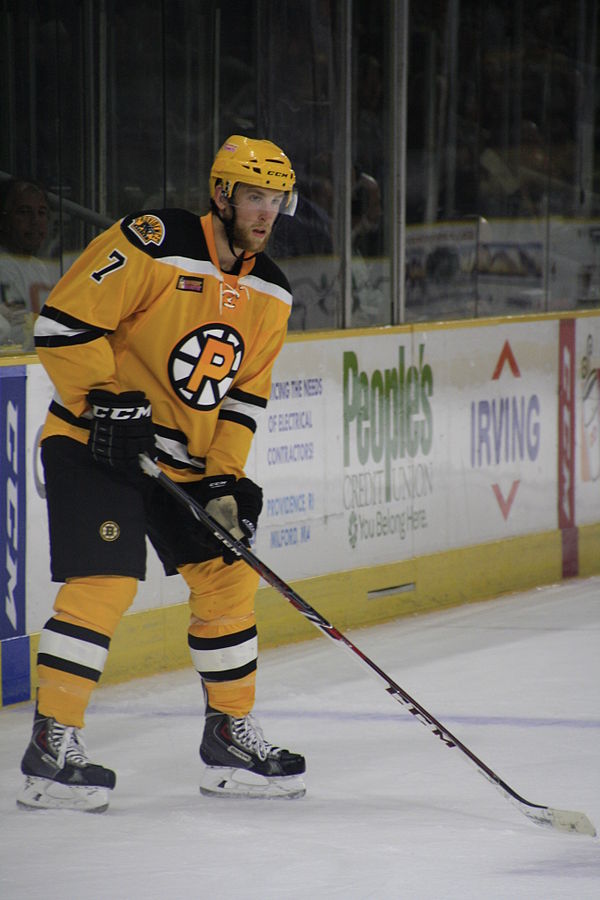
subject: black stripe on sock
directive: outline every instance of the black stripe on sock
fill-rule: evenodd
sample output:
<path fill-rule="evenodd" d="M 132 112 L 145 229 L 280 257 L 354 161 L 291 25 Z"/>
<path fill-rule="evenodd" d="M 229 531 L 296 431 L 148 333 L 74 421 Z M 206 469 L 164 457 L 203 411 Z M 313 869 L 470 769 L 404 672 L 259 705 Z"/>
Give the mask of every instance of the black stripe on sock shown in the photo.
<path fill-rule="evenodd" d="M 237 646 L 257 637 L 257 629 L 255 625 L 245 630 L 227 635 L 223 635 L 213 638 L 203 638 L 188 634 L 188 644 L 191 649 L 201 651 L 205 651 Z"/>
<path fill-rule="evenodd" d="M 45 653 L 38 653 L 37 658 L 37 664 L 46 666 L 53 669 L 66 672 L 98 683 L 102 673 L 99 671 L 74 662 Z"/>
<path fill-rule="evenodd" d="M 47 621 L 44 628 L 55 633 L 68 637 L 75 638 L 101 647 L 108 650 L 110 645 L 110 638 L 106 636 L 85 627 L 62 621 L 53 618 Z"/>
<path fill-rule="evenodd" d="M 236 668 L 223 671 L 214 672 L 208 671 L 199 671 L 199 673 L 204 680 L 208 682 L 222 682 L 238 680 L 246 676 L 257 669 L 257 663 L 256 659 L 243 666 Z"/>

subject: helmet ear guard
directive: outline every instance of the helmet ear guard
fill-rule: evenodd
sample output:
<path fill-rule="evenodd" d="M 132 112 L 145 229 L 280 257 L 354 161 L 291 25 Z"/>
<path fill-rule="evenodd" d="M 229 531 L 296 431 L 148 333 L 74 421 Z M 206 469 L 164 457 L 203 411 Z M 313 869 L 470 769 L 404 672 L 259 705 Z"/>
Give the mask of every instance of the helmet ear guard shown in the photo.
<path fill-rule="evenodd" d="M 289 159 L 279 147 L 270 141 L 253 139 L 238 135 L 233 135 L 228 138 L 216 154 L 210 173 L 210 197 L 214 202 L 216 185 L 221 184 L 222 194 L 231 202 L 238 182 L 266 189 L 284 192 L 284 197 L 280 210 L 281 214 L 294 215 L 297 204 L 296 176 Z"/>

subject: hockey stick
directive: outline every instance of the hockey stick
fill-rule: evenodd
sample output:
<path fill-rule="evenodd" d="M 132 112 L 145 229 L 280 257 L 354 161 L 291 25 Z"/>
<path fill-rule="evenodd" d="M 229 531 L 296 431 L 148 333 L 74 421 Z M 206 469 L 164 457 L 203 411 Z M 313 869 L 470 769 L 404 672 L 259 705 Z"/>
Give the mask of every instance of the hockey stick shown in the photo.
<path fill-rule="evenodd" d="M 552 828 L 559 831 L 596 836 L 596 831 L 592 823 L 584 813 L 557 809 L 529 802 L 517 793 L 430 713 L 414 699 L 344 635 L 311 606 L 242 543 L 236 540 L 176 483 L 169 478 L 147 455 L 140 455 L 140 465 L 146 474 L 157 479 L 161 486 L 167 491 L 225 546 L 233 551 L 240 557 L 272 587 L 285 597 L 289 603 L 322 632 L 348 650 L 386 685 L 385 690 L 449 748 L 457 748 L 477 769 L 488 780 L 510 801 L 535 824 Z"/>

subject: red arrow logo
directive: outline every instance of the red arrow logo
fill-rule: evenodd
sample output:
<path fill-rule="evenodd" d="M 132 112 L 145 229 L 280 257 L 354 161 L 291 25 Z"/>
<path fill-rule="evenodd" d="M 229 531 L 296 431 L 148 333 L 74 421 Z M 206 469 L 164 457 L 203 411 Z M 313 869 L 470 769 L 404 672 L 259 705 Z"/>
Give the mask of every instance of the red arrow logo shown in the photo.
<path fill-rule="evenodd" d="M 506 340 L 499 356 L 494 372 L 492 376 L 492 380 L 498 380 L 505 365 L 507 362 L 514 377 L 518 378 L 521 374 L 514 355 L 508 340 Z"/>
<path fill-rule="evenodd" d="M 513 483 L 507 498 L 505 499 L 498 484 L 493 484 L 492 487 L 503 516 L 505 520 L 507 520 L 521 480 L 515 480 Z"/>

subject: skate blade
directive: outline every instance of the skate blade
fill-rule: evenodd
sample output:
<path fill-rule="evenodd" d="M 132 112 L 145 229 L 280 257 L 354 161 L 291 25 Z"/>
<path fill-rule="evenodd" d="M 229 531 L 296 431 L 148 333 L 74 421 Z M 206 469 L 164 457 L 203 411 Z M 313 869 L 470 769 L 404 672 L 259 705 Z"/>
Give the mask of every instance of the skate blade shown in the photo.
<path fill-rule="evenodd" d="M 242 769 L 222 767 L 206 767 L 201 778 L 200 793 L 205 796 L 218 797 L 273 799 L 296 799 L 305 795 L 306 789 L 304 782 L 300 776 L 265 776 Z"/>
<path fill-rule="evenodd" d="M 27 775 L 25 785 L 17 797 L 17 807 L 27 810 L 42 809 L 65 809 L 97 813 L 103 813 L 109 806 L 109 790 L 103 787 L 83 785 L 67 785 L 48 779 Z"/>

